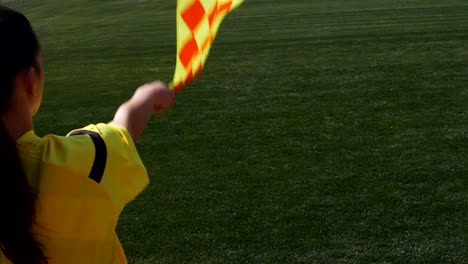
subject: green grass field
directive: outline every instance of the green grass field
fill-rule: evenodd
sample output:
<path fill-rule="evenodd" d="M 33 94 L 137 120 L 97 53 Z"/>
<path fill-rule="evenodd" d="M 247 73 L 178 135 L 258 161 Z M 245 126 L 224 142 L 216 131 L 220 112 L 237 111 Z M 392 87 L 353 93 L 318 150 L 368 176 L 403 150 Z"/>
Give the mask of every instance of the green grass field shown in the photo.
<path fill-rule="evenodd" d="M 138 147 L 152 179 L 150 186 L 123 212 L 118 231 L 130 263 L 468 263 L 468 0 L 246 0 L 245 4 L 229 16 L 222 26 L 203 74 L 178 95 L 176 104 L 170 111 L 153 119 Z M 128 98 L 139 84 L 156 79 L 171 80 L 175 63 L 175 0 L 132 1 L 128 0 L 26 0 L 5 2 L 28 15 L 40 37 L 45 58 L 47 79 L 43 106 L 35 121 L 35 129 L 40 136 L 49 133 L 64 134 L 72 129 L 93 123 L 110 121 L 119 104 Z"/>

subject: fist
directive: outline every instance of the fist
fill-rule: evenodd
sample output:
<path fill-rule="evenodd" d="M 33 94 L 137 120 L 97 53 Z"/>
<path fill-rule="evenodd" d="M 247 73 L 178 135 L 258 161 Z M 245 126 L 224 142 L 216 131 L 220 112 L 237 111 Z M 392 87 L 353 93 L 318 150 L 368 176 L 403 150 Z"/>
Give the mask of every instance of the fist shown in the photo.
<path fill-rule="evenodd" d="M 154 111 L 158 113 L 163 112 L 169 108 L 174 102 L 174 91 L 170 89 L 168 85 L 161 81 L 157 81 L 145 84 L 138 88 L 133 97 L 137 100 L 141 100 L 145 102 L 145 104 L 151 104 Z"/>

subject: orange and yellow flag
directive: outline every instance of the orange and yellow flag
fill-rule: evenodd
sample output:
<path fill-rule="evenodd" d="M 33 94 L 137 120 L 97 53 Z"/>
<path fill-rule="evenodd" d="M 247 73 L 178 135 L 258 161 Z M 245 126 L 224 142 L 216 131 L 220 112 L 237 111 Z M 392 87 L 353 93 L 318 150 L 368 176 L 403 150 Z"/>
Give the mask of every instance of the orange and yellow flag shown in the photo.
<path fill-rule="evenodd" d="M 226 15 L 232 10 L 241 4 L 244 0 L 177 0 L 177 59 L 175 72 L 172 86 L 177 92 L 195 77 L 200 74 L 207 58 L 212 44 L 215 38 L 221 23 Z"/>

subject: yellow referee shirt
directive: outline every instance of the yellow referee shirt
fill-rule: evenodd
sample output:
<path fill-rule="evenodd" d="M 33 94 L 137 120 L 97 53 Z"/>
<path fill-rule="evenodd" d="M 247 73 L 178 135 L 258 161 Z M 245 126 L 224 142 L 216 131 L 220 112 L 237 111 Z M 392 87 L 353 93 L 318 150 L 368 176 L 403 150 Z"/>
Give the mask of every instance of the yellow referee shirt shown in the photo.
<path fill-rule="evenodd" d="M 133 199 L 145 188 L 149 181 L 148 175 L 136 149 L 130 134 L 125 128 L 107 124 L 88 125 L 81 130 L 95 135 L 83 135 L 69 136 L 75 132 L 73 131 L 66 137 L 51 135 L 40 138 L 30 131 L 17 140 L 17 147 L 31 185 L 38 193 L 36 225 L 34 231 L 38 239 L 44 246 L 44 251 L 51 264 L 108 264 L 127 263 L 126 259 L 115 230 L 121 212 L 126 204 Z M 0 252 L 0 263 L 10 263 Z M 95 175 L 91 176 L 91 170 Z"/>

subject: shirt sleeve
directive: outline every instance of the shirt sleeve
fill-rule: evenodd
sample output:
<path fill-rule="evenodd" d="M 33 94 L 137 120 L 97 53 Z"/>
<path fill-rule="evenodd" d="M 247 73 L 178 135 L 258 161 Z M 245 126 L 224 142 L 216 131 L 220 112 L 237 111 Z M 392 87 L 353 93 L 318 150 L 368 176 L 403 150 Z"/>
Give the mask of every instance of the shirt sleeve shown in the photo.
<path fill-rule="evenodd" d="M 130 134 L 126 128 L 119 126 L 100 123 L 102 124 L 90 125 L 78 130 L 83 130 L 95 132 L 100 135 L 104 142 L 107 150 L 107 158 L 105 162 L 105 169 L 99 183 L 100 187 L 106 192 L 113 204 L 118 214 L 122 211 L 126 204 L 135 198 L 138 194 L 142 192 L 149 182 L 149 178 L 145 167 L 140 157 Z M 69 135 L 76 131 L 76 130 L 69 132 Z"/>

